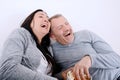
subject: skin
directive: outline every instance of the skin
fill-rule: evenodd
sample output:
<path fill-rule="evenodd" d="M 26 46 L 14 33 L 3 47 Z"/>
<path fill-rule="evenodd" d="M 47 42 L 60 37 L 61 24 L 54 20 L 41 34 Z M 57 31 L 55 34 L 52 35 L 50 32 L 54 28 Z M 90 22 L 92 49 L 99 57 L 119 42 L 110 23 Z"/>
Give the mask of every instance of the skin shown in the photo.
<path fill-rule="evenodd" d="M 46 13 L 44 12 L 39 12 L 41 11 L 37 12 L 34 16 L 33 21 L 32 19 L 31 26 L 32 30 L 37 37 L 39 42 L 40 44 L 42 39 L 49 31 L 50 29 L 50 22 L 48 21 L 48 17 Z"/>
<path fill-rule="evenodd" d="M 61 44 L 64 45 L 68 45 L 73 42 L 74 38 L 73 30 L 72 30 L 71 26 L 68 22 L 66 18 L 62 16 L 60 16 L 60 17 L 52 19 L 51 22 L 51 38 L 55 40 Z M 70 70 L 71 70 L 75 78 L 75 80 L 89 80 L 90 78 L 89 69 L 91 66 L 91 60 L 89 56 L 84 56 L 81 60 L 76 63 L 73 67 L 66 70 L 62 72 L 62 75 L 65 80 L 66 78 L 66 73 Z"/>
<path fill-rule="evenodd" d="M 73 32 L 73 31 L 70 24 L 69 23 L 64 17 L 57 17 L 59 18 L 52 19 L 51 22 L 51 37 L 55 40 L 56 40 L 60 43 L 64 45 L 66 45 L 72 43 L 74 39 Z"/>

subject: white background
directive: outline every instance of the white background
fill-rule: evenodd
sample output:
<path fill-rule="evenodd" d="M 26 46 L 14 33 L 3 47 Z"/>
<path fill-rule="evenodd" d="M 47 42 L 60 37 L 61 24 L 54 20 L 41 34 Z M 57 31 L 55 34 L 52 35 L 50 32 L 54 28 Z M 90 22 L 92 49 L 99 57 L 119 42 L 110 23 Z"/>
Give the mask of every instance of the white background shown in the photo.
<path fill-rule="evenodd" d="M 110 44 L 115 51 L 119 54 L 120 54 L 120 15 L 120 0 L 1 0 L 0 3 L 0 52 L 3 44 L 7 37 L 13 30 L 13 29 L 18 28 L 26 17 L 32 12 L 37 9 L 42 9 L 48 13 L 49 17 L 57 13 L 61 13 L 62 14 L 66 17 L 73 27 L 74 31 L 82 30 L 83 29 L 87 29 L 96 33 L 97 34 Z"/>

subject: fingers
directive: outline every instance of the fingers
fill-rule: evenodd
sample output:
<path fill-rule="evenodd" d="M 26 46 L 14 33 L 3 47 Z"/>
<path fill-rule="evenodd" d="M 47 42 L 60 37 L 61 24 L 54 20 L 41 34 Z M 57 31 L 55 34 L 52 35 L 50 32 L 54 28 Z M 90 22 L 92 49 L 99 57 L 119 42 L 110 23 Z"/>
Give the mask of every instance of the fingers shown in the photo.
<path fill-rule="evenodd" d="M 91 78 L 89 73 L 88 69 L 85 69 L 86 78 L 89 80 Z"/>
<path fill-rule="evenodd" d="M 79 73 L 81 78 L 81 80 L 86 80 L 84 70 L 82 68 Z"/>
<path fill-rule="evenodd" d="M 62 72 L 62 76 L 64 80 L 66 80 L 66 73 L 64 72 Z"/>
<path fill-rule="evenodd" d="M 75 73 L 74 77 L 75 75 L 75 80 L 81 80 L 80 73 L 79 75 L 79 70 L 77 70 L 76 69 Z"/>
<path fill-rule="evenodd" d="M 84 75 L 84 70 L 83 69 L 79 69 L 75 68 L 74 70 L 73 68 L 73 74 L 75 78 L 75 80 L 85 80 Z"/>
<path fill-rule="evenodd" d="M 84 68 L 80 69 L 77 69 L 73 70 L 73 74 L 75 78 L 75 80 L 90 80 L 90 75 L 88 69 L 82 69 Z"/>
<path fill-rule="evenodd" d="M 64 77 L 64 80 L 66 80 L 67 76 L 67 73 L 70 71 L 72 71 L 72 67 L 68 68 L 68 69 L 63 71 L 62 74 L 63 79 Z"/>

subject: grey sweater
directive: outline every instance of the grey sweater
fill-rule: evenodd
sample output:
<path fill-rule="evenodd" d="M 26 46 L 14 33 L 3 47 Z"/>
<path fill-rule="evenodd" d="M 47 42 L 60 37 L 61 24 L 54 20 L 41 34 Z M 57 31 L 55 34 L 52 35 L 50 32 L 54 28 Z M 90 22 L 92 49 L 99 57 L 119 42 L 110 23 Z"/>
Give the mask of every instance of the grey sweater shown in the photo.
<path fill-rule="evenodd" d="M 77 32 L 73 35 L 75 36 L 74 42 L 68 45 L 62 45 L 56 42 L 52 44 L 53 51 L 55 59 L 57 63 L 58 64 L 59 64 L 62 69 L 63 70 L 64 70 L 72 66 L 74 66 L 75 63 L 81 60 L 81 58 L 85 56 L 85 55 L 89 55 L 90 56 L 92 61 L 92 65 L 89 70 L 91 77 L 92 75 L 92 80 L 116 80 L 117 77 L 120 76 L 120 56 L 112 50 L 112 49 L 105 41 L 95 34 L 94 33 L 87 30 L 82 30 L 84 31 Z M 59 76 L 60 78 L 62 77 L 60 76 Z"/>
<path fill-rule="evenodd" d="M 36 47 L 36 44 L 32 36 L 26 29 L 22 28 L 21 28 L 19 29 L 18 29 L 12 32 L 6 41 L 3 47 L 2 54 L 0 62 L 0 80 L 58 80 L 55 78 L 51 77 L 46 74 L 45 74 L 38 72 L 37 71 L 38 66 L 41 65 L 40 62 L 40 61 L 42 57 L 43 56 L 41 51 Z"/>

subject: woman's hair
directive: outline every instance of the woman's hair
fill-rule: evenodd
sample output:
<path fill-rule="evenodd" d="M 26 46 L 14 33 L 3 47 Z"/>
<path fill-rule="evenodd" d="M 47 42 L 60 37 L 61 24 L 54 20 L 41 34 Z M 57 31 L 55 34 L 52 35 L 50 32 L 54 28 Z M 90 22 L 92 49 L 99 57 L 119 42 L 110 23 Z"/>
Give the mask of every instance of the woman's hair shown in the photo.
<path fill-rule="evenodd" d="M 37 10 L 31 13 L 24 21 L 21 26 L 22 27 L 24 28 L 30 32 L 37 45 L 37 47 L 43 54 L 46 58 L 48 62 L 53 64 L 54 66 L 54 60 L 49 51 L 48 48 L 50 45 L 50 40 L 49 33 L 43 37 L 42 42 L 41 40 L 41 44 L 38 43 L 38 39 L 37 38 L 33 32 L 31 27 L 30 26 L 31 23 L 33 19 L 35 14 L 40 11 L 43 12 L 45 12 L 41 9 L 37 9 Z"/>

